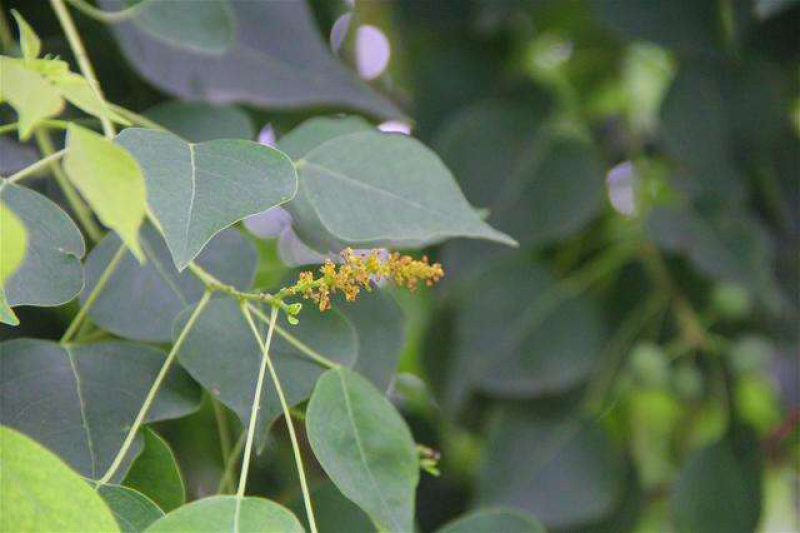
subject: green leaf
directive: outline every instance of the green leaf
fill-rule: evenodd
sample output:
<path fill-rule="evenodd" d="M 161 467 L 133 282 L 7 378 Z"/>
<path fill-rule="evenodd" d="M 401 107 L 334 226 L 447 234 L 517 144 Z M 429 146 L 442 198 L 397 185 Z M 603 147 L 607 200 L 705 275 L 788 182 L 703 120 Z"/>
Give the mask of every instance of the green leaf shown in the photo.
<path fill-rule="evenodd" d="M 148 392 L 165 359 L 163 351 L 147 346 L 125 342 L 109 341 L 83 345 L 73 344 L 61 345 L 49 341 L 29 339 L 17 339 L 0 343 L 0 365 L 3 370 L 3 381 L 0 385 L 0 422 L 33 437 L 52 450 L 85 477 L 96 480 L 103 475 L 116 455 Z M 147 421 L 155 421 L 179 417 L 195 411 L 200 401 L 199 390 L 182 369 L 174 367 L 168 375 L 149 413 Z M 121 479 L 132 461 L 141 451 L 142 444 L 139 436 L 112 482 Z"/>
<path fill-rule="evenodd" d="M 531 516 L 520 511 L 501 509 L 490 509 L 476 511 L 453 521 L 438 530 L 437 533 L 497 533 L 501 532 L 528 533 L 545 533 L 545 529 Z"/>
<path fill-rule="evenodd" d="M 594 305 L 586 296 L 572 296 L 539 266 L 524 259 L 490 268 L 469 282 L 469 287 L 481 287 L 481 305 L 474 305 L 474 291 L 468 289 L 460 294 L 455 325 L 455 357 L 446 393 L 447 403 L 456 408 L 469 386 L 473 386 L 493 396 L 518 399 L 547 396 L 578 387 L 590 376 L 603 349 L 603 329 Z"/>
<path fill-rule="evenodd" d="M 66 144 L 68 151 L 63 160 L 64 169 L 70 179 L 81 192 L 100 220 L 119 234 L 121 238 L 140 262 L 144 262 L 144 255 L 138 242 L 138 232 L 146 214 L 145 181 L 142 171 L 134 158 L 126 150 L 98 134 L 71 123 L 68 128 Z"/>
<path fill-rule="evenodd" d="M 298 196 L 310 205 L 325 230 L 346 245 L 369 246 L 421 246 L 452 237 L 480 238 L 512 245 L 516 244 L 514 240 L 484 223 L 466 200 L 448 170 L 436 155 L 419 142 L 407 136 L 365 131 L 338 137 L 323 143 L 307 153 L 296 163 L 301 176 Z"/>
<path fill-rule="evenodd" d="M 278 150 L 247 140 L 218 140 L 195 144 L 190 144 L 171 134 L 137 128 L 128 128 L 117 137 L 117 142 L 131 152 L 142 166 L 147 184 L 147 201 L 160 224 L 178 270 L 183 270 L 215 234 L 245 217 L 285 203 L 294 196 L 297 186 L 296 172 L 290 160 Z"/>
<path fill-rule="evenodd" d="M 402 112 L 393 103 L 361 81 L 331 54 L 328 44 L 321 39 L 314 15 L 306 2 L 255 2 L 247 0 L 230 1 L 236 21 L 236 40 L 224 54 L 215 56 L 164 43 L 136 27 L 134 22 L 119 23 L 112 28 L 123 52 L 133 67 L 147 80 L 162 90 L 186 100 L 203 100 L 218 103 L 242 103 L 269 109 L 321 105 L 360 110 L 370 114 L 388 118 L 401 116 Z M 184 14 L 197 8 L 193 0 L 169 1 Z M 122 1 L 104 0 L 99 3 L 105 9 L 114 10 L 124 6 Z"/>
<path fill-rule="evenodd" d="M 147 261 L 142 265 L 127 251 L 90 310 L 89 317 L 99 326 L 122 337 L 145 341 L 168 342 L 172 339 L 172 325 L 175 318 L 187 305 L 197 302 L 204 292 L 204 285 L 188 270 L 180 273 L 176 270 L 163 238 L 153 226 L 145 223 L 138 237 Z M 246 291 L 251 286 L 256 266 L 256 255 L 252 244 L 236 230 L 230 229 L 218 233 L 197 258 L 197 264 L 222 281 Z M 86 286 L 80 298 L 83 303 L 87 298 L 119 247 L 120 241 L 116 235 L 110 233 L 93 249 L 86 261 Z"/>
<path fill-rule="evenodd" d="M 413 438 L 402 417 L 381 393 L 363 378 L 345 368 L 327 371 L 319 380 L 307 408 L 306 419 L 308 438 L 315 455 L 325 471 L 345 496 L 357 504 L 384 528 L 393 531 L 412 531 L 414 527 L 414 509 L 415 491 L 419 478 L 419 467 Z"/>
<path fill-rule="evenodd" d="M 80 260 L 86 249 L 81 233 L 66 213 L 54 203 L 42 195 L 24 187 L 2 182 L 0 186 L 0 200 L 5 209 L 16 217 L 27 231 L 27 240 L 25 254 L 20 265 L 2 284 L 2 291 L 8 306 L 26 305 L 53 306 L 68 302 L 80 292 L 83 286 L 83 270 Z M 14 229 L 11 223 L 7 224 L 3 215 L 3 262 L 5 262 L 6 247 L 14 242 L 5 240 L 6 232 Z M 13 323 L 12 315 L 3 317 L 2 322 Z"/>
<path fill-rule="evenodd" d="M 184 504 L 186 499 L 184 482 L 173 452 L 166 441 L 152 430 L 147 428 L 143 431 L 144 443 L 144 451 L 136 458 L 123 482 L 125 486 L 139 491 L 150 498 L 164 511 L 169 512 Z"/>
<path fill-rule="evenodd" d="M 0 78 L 3 82 L 0 86 L 0 103 L 7 101 L 17 112 L 19 124 L 19 136 L 21 140 L 27 140 L 38 122 L 59 114 L 64 109 L 64 102 L 57 90 L 41 75 L 27 68 L 23 60 L 0 56 Z"/>
<path fill-rule="evenodd" d="M 143 115 L 163 126 L 170 131 L 191 142 L 196 143 L 220 139 L 244 139 L 251 140 L 256 136 L 255 127 L 251 118 L 246 112 L 235 106 L 227 106 L 217 105 L 201 102 L 186 102 L 177 100 L 163 103 L 149 109 Z"/>
<path fill-rule="evenodd" d="M 610 514 L 621 500 L 624 474 L 623 462 L 600 426 L 595 422 L 541 408 L 537 409 L 532 404 L 518 404 L 496 411 L 491 426 L 484 465 L 477 491 L 479 504 L 512 506 L 532 513 L 548 528 L 558 529 L 574 527 L 599 520 Z"/>
<path fill-rule="evenodd" d="M 314 509 L 315 519 L 320 533 L 355 532 L 362 533 L 374 533 L 376 529 L 375 525 L 365 513 L 356 505 L 343 496 L 333 483 L 326 481 L 319 485 L 311 491 L 311 499 Z M 303 524 L 308 530 L 308 525 L 306 521 L 304 502 L 300 495 L 290 505 L 291 510 L 299 517 Z"/>
<path fill-rule="evenodd" d="M 16 21 L 20 36 L 20 46 L 24 60 L 32 60 L 37 58 L 41 51 L 41 42 L 38 36 L 17 10 L 10 10 Z"/>
<path fill-rule="evenodd" d="M 735 438 L 730 435 L 696 452 L 689 460 L 673 488 L 670 504 L 671 515 L 678 532 L 702 533 L 724 531 L 734 533 L 755 531 L 758 524 L 761 511 L 761 472 L 758 462 L 760 452 L 757 441 L 748 433 L 741 438 Z"/>
<path fill-rule="evenodd" d="M 364 131 L 371 131 L 375 128 L 366 120 L 357 116 L 347 116 L 343 117 L 315 117 L 303 122 L 280 139 L 277 146 L 291 158 L 296 160 L 301 158 L 312 149 L 327 141 L 341 136 Z"/>
<path fill-rule="evenodd" d="M 178 0 L 146 0 L 136 11 L 132 21 L 138 29 L 167 44 L 199 53 L 219 55 L 223 53 L 234 43 L 236 22 L 230 3 L 226 0 L 205 0 L 201 2 L 189 2 Z"/>
<path fill-rule="evenodd" d="M 237 498 L 232 496 L 216 496 L 198 500 L 175 510 L 149 527 L 146 533 L 184 533 L 189 531 L 201 533 L 214 533 L 224 531 L 234 531 L 234 517 Z M 242 498 L 239 520 L 239 531 L 251 533 L 303 533 L 303 528 L 295 516 L 281 505 L 265 499 L 253 497 Z"/>
<path fill-rule="evenodd" d="M 19 268 L 23 261 L 26 252 L 27 242 L 27 232 L 22 222 L 6 204 L 0 201 L 0 288 L 4 287 L 6 280 Z"/>
<path fill-rule="evenodd" d="M 540 244 L 564 238 L 580 230 L 600 212 L 604 204 L 604 170 L 602 162 L 589 143 L 572 138 L 558 135 L 545 125 L 543 106 L 534 101 L 488 101 L 467 108 L 445 126 L 435 142 L 436 148 L 461 185 L 468 200 L 473 204 L 490 212 L 486 221 L 524 244 Z"/>
<path fill-rule="evenodd" d="M 133 489 L 116 485 L 103 485 L 97 491 L 105 501 L 117 522 L 122 533 L 139 533 L 143 531 L 152 523 L 164 516 L 164 512 L 151 500 L 141 493 Z"/>
<path fill-rule="evenodd" d="M 0 427 L 0 443 L 2 447 L 2 467 L 0 471 L 0 507 L 3 511 L 0 515 L 0 528 L 4 531 L 94 531 L 110 532 L 119 531 L 111 512 L 98 494 L 60 459 L 33 440 L 7 427 Z"/>
<path fill-rule="evenodd" d="M 104 117 L 123 125 L 130 125 L 130 121 L 111 110 L 107 103 L 102 100 L 92 88 L 87 80 L 83 76 L 68 71 L 65 63 L 65 68 L 52 75 L 47 77 L 58 92 L 72 104 L 87 113 L 99 117 Z"/>

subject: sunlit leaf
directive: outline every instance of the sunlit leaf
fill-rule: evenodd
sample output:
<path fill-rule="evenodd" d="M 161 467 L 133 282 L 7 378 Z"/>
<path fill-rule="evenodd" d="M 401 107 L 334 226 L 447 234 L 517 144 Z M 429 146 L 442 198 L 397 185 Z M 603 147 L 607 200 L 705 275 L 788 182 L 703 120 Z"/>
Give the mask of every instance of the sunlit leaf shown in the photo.
<path fill-rule="evenodd" d="M 12 429 L 2 426 L 0 430 L 0 442 L 2 446 L 2 467 L 0 471 L 0 507 L 3 511 L 0 515 L 0 528 L 4 531 L 95 531 L 111 532 L 119 530 L 111 512 L 99 495 L 59 458 L 36 442 Z"/>
<path fill-rule="evenodd" d="M 0 102 L 7 101 L 17 112 L 19 124 L 19 134 L 21 141 L 29 138 L 34 128 L 39 121 L 59 114 L 64 109 L 64 102 L 59 93 L 43 76 L 27 68 L 22 60 L 4 56 L 0 56 L 0 78 L 3 82 L 0 86 Z"/>
<path fill-rule="evenodd" d="M 175 510 L 149 527 L 146 533 L 172 533 L 233 531 L 235 522 L 236 502 L 237 498 L 232 496 L 216 496 L 195 501 Z M 303 533 L 304 529 L 294 515 L 283 506 L 265 499 L 253 497 L 246 497 L 241 500 L 238 523 L 239 531 L 257 533 Z"/>
<path fill-rule="evenodd" d="M 362 83 L 333 56 L 319 34 L 313 15 L 306 2 L 255 2 L 247 0 L 233 0 L 231 4 L 236 22 L 236 41 L 221 55 L 211 55 L 168 44 L 135 27 L 134 21 L 115 25 L 113 29 L 123 51 L 134 68 L 146 79 L 161 89 L 188 100 L 204 100 L 219 103 L 239 102 L 268 108 L 322 105 L 330 105 L 360 110 L 383 117 L 395 117 L 402 114 L 394 104 Z M 104 0 L 99 4 L 110 11 L 124 6 L 122 1 Z M 175 3 L 175 10 L 185 9 L 190 0 Z"/>
<path fill-rule="evenodd" d="M 21 220 L 2 202 L 0 202 L 0 288 L 4 287 L 6 280 L 19 268 L 23 261 L 26 252 L 27 232 Z"/>
<path fill-rule="evenodd" d="M 128 128 L 117 137 L 117 142 L 132 153 L 143 169 L 147 186 L 147 202 L 160 224 L 178 270 L 183 270 L 217 232 L 248 216 L 266 210 L 286 202 L 294 196 L 297 186 L 296 172 L 290 160 L 278 150 L 247 140 L 216 140 L 192 145 L 171 134 L 137 128 Z"/>
<path fill-rule="evenodd" d="M 8 306 L 25 305 L 52 306 L 66 303 L 77 295 L 83 287 L 83 270 L 80 260 L 86 249 L 81 233 L 66 213 L 49 199 L 29 189 L 5 182 L 0 182 L 0 200 L 4 208 L 21 222 L 26 231 L 26 244 L 25 253 L 18 268 L 3 281 L 2 288 Z M 6 216 L 2 216 L 2 248 L 4 265 L 6 260 L 6 247 L 9 246 L 9 257 L 15 257 L 12 251 L 14 240 L 6 240 L 6 232 L 12 232 L 14 228 L 12 221 L 6 224 Z M 3 321 L 11 323 L 13 315 L 3 316 Z"/>
<path fill-rule="evenodd" d="M 125 149 L 96 133 L 71 123 L 68 128 L 67 141 L 68 151 L 63 160 L 64 169 L 71 180 L 79 190 L 102 222 L 116 231 L 128 247 L 140 261 L 144 262 L 144 255 L 138 241 L 138 231 L 145 217 L 146 208 L 145 189 L 145 179 L 137 162 Z"/>
<path fill-rule="evenodd" d="M 151 500 L 141 493 L 133 489 L 117 485 L 103 485 L 98 492 L 110 509 L 119 526 L 122 533 L 139 533 L 145 530 L 152 523 L 164 516 L 164 512 Z"/>
<path fill-rule="evenodd" d="M 31 60 L 37 58 L 41 51 L 41 41 L 36 33 L 18 11 L 12 9 L 12 14 L 17 24 L 20 36 L 20 46 L 24 60 Z"/>
<path fill-rule="evenodd" d="M 0 360 L 3 372 L 3 381 L 0 385 L 0 422 L 33 437 L 52 450 L 85 477 L 97 480 L 103 475 L 116 455 L 148 392 L 164 361 L 165 355 L 162 351 L 148 346 L 116 341 L 62 345 L 49 341 L 29 339 L 18 339 L 0 343 Z M 197 409 L 200 399 L 199 390 L 182 369 L 173 368 L 164 383 L 148 415 L 148 421 L 155 421 L 183 416 Z M 123 477 L 131 461 L 141 452 L 142 444 L 140 436 L 135 442 L 113 480 Z"/>
<path fill-rule="evenodd" d="M 90 309 L 89 316 L 99 326 L 122 337 L 145 341 L 168 342 L 172 337 L 172 324 L 176 316 L 189 304 L 197 302 L 203 294 L 204 285 L 189 271 L 178 273 L 163 238 L 151 224 L 143 224 L 138 238 L 147 261 L 142 265 L 127 251 Z M 243 290 L 250 289 L 256 265 L 256 257 L 253 245 L 236 230 L 230 229 L 221 232 L 214 237 L 196 259 L 196 263 L 223 282 Z M 86 286 L 82 294 L 82 301 L 86 300 L 120 245 L 119 237 L 112 234 L 106 237 L 92 250 L 86 261 Z"/>
<path fill-rule="evenodd" d="M 173 452 L 165 440 L 149 428 L 145 428 L 143 432 L 144 442 L 144 450 L 134 461 L 124 480 L 124 486 L 135 489 L 145 495 L 158 505 L 163 511 L 169 512 L 185 503 L 186 498 L 184 482 Z"/>
<path fill-rule="evenodd" d="M 361 377 L 346 369 L 329 370 L 319 380 L 307 408 L 306 423 L 309 441 L 320 464 L 344 495 L 360 506 L 382 527 L 392 531 L 413 531 L 415 490 L 419 479 L 419 466 L 412 436 L 402 417 L 381 393 Z"/>

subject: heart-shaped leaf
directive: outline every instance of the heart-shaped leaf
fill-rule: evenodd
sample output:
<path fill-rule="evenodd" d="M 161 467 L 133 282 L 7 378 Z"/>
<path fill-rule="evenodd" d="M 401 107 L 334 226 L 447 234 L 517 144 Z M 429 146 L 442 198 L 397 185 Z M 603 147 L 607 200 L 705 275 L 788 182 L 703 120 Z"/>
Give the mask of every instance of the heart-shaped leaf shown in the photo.
<path fill-rule="evenodd" d="M 297 186 L 297 176 L 292 162 L 278 150 L 251 141 L 241 140 L 218 140 L 195 144 L 188 143 L 169 133 L 130 127 L 117 136 L 117 142 L 132 153 L 143 169 L 147 186 L 147 201 L 159 223 L 178 270 L 183 270 L 192 261 L 215 234 L 245 217 L 285 203 L 294 196 Z"/>
<path fill-rule="evenodd" d="M 125 255 L 90 308 L 89 317 L 99 326 L 122 337 L 145 341 L 168 342 L 172 339 L 172 325 L 175 318 L 186 306 L 199 300 L 204 290 L 202 283 L 190 272 L 176 270 L 163 238 L 151 224 L 144 224 L 138 238 L 147 261 L 141 265 L 129 252 Z M 249 289 L 253 280 L 257 258 L 253 245 L 236 230 L 230 229 L 218 233 L 195 260 L 199 265 L 220 280 L 241 290 Z M 112 234 L 106 237 L 92 250 L 86 261 L 86 287 L 82 294 L 82 303 L 86 300 L 120 245 L 118 237 Z"/>
<path fill-rule="evenodd" d="M 241 499 L 238 522 L 235 517 L 237 506 L 237 498 L 233 496 L 216 496 L 198 500 L 175 510 L 153 524 L 147 529 L 147 533 L 184 533 L 190 531 L 215 532 L 234 531 L 234 525 L 238 523 L 238 531 L 251 533 L 303 533 L 304 529 L 294 514 L 281 505 L 262 498 L 248 497 Z"/>
<path fill-rule="evenodd" d="M 110 510 L 100 496 L 58 457 L 30 438 L 7 427 L 0 427 L 0 442 L 2 446 L 2 489 L 0 493 L 0 528 L 4 531 L 92 531 L 114 532 L 119 530 Z"/>
<path fill-rule="evenodd" d="M 186 496 L 184 482 L 175 457 L 168 443 L 161 437 L 149 428 L 145 428 L 142 433 L 144 438 L 144 450 L 134 461 L 124 481 L 124 486 L 135 489 L 145 495 L 165 511 L 169 512 L 185 503 Z"/>
<path fill-rule="evenodd" d="M 390 531 L 413 531 L 415 489 L 419 479 L 419 465 L 413 438 L 403 418 L 381 393 L 365 379 L 345 368 L 327 371 L 318 381 L 306 411 L 306 424 L 309 441 L 317 459 L 331 479 L 345 496 L 357 504 L 382 527 Z"/>
<path fill-rule="evenodd" d="M 514 245 L 515 240 L 485 224 L 466 200 L 448 170 L 436 155 L 419 142 L 407 136 L 369 131 L 363 131 L 333 138 L 308 152 L 296 163 L 301 176 L 298 194 L 312 208 L 322 227 L 345 244 L 362 247 L 379 246 L 420 246 L 453 237 L 479 238 Z"/>
<path fill-rule="evenodd" d="M 48 341 L 29 339 L 18 339 L 0 343 L 0 366 L 4 375 L 0 387 L 0 422 L 33 437 L 53 451 L 85 477 L 95 479 L 103 475 L 116 455 L 150 388 L 165 359 L 165 353 L 152 347 L 125 342 L 109 341 L 83 345 L 72 344 L 62 345 Z M 182 369 L 172 368 L 148 414 L 149 422 L 183 416 L 195 410 L 200 402 L 199 390 Z M 142 448 L 141 438 L 137 438 L 114 480 L 120 479 Z"/>
<path fill-rule="evenodd" d="M 137 7 L 132 20 L 136 28 L 169 45 L 198 53 L 221 55 L 234 43 L 236 22 L 230 3 L 226 0 L 205 0 L 201 2 L 190 2 L 186 0 L 147 0 Z"/>
<path fill-rule="evenodd" d="M 487 509 L 473 512 L 453 521 L 439 529 L 437 533 L 494 533 L 503 532 L 526 533 L 545 533 L 545 529 L 531 516 L 523 512 L 507 509 Z"/>
<path fill-rule="evenodd" d="M 487 447 L 488 452 L 478 486 L 478 500 L 481 505 L 504 505 L 532 512 L 547 528 L 566 529 L 602 519 L 614 510 L 622 494 L 624 467 L 621 459 L 599 424 L 570 415 L 521 404 L 502 408 L 495 413 Z"/>
<path fill-rule="evenodd" d="M 151 524 L 166 514 L 151 500 L 141 493 L 133 489 L 117 485 L 103 485 L 97 491 L 109 507 L 122 533 L 141 533 Z"/>
<path fill-rule="evenodd" d="M 138 164 L 128 151 L 96 133 L 71 123 L 68 128 L 66 145 L 68 149 L 63 161 L 64 169 L 70 179 L 81 192 L 101 221 L 116 231 L 128 247 L 141 262 L 145 260 L 137 239 L 139 229 L 145 217 L 146 208 L 145 197 L 145 179 Z"/>
<path fill-rule="evenodd" d="M 401 116 L 402 112 L 391 102 L 361 82 L 332 55 L 327 45 L 320 37 L 314 16 L 306 2 L 255 2 L 247 0 L 233 0 L 231 4 L 236 21 L 236 41 L 221 55 L 215 56 L 190 50 L 155 39 L 129 22 L 114 25 L 113 31 L 125 55 L 142 76 L 161 89 L 188 100 L 204 100 L 219 103 L 239 102 L 268 108 L 329 105 L 361 110 L 371 114 L 389 118 Z M 191 0 L 169 0 L 183 13 L 197 8 Z M 106 9 L 115 10 L 125 5 L 121 0 L 104 0 L 99 3 Z"/>
<path fill-rule="evenodd" d="M 27 232 L 25 254 L 20 265 L 2 284 L 2 291 L 9 306 L 24 305 L 54 306 L 65 303 L 75 297 L 83 287 L 83 270 L 80 260 L 86 249 L 81 233 L 66 213 L 49 199 L 29 189 L 5 182 L 0 182 L 0 203 L 19 220 Z M 5 234 L 12 229 L 12 221 L 7 226 L 5 216 L 2 221 L 4 241 L 2 249 L 5 261 L 6 247 L 12 244 L 5 241 Z M 12 312 L 1 320 L 7 323 L 18 323 Z"/>

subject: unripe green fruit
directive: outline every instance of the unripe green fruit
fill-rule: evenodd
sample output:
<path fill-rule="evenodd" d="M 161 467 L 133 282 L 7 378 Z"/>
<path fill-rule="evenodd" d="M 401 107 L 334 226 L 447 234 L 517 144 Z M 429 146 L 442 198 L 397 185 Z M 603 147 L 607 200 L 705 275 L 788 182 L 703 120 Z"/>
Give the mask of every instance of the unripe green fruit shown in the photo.
<path fill-rule="evenodd" d="M 722 283 L 715 287 L 712 298 L 712 306 L 722 317 L 733 320 L 745 318 L 750 314 L 752 302 L 748 292 L 741 285 L 730 283 Z"/>
<path fill-rule="evenodd" d="M 630 358 L 630 366 L 635 378 L 645 386 L 657 388 L 665 385 L 669 378 L 669 365 L 666 356 L 660 347 L 652 343 L 644 342 L 636 345 L 633 349 Z"/>

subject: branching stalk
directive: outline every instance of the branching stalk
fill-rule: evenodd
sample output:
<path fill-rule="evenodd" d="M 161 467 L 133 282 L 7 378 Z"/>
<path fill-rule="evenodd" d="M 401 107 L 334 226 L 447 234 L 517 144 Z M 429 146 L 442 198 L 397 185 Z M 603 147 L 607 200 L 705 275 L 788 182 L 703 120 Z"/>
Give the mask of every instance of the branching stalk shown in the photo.
<path fill-rule="evenodd" d="M 310 495 L 304 469 L 301 452 L 295 431 L 290 409 L 285 397 L 280 381 L 271 360 L 269 353 L 269 348 L 276 324 L 278 311 L 277 307 L 272 307 L 267 338 L 264 344 L 263 359 L 258 381 L 250 420 L 250 424 L 240 480 L 237 503 L 237 512 L 235 516 L 235 531 L 238 531 L 238 515 L 239 505 L 243 496 L 253 436 L 255 429 L 255 423 L 260 403 L 261 386 L 263 379 L 265 367 L 268 368 L 280 402 L 292 445 L 309 525 L 312 533 L 317 533 L 317 529 Z M 246 302 L 242 302 L 242 311 L 257 340 L 261 343 L 261 337 Z"/>
<path fill-rule="evenodd" d="M 118 469 L 125 457 L 139 429 L 143 423 L 155 398 L 170 368 L 186 337 L 193 327 L 196 321 L 210 299 L 211 293 L 206 291 L 189 318 L 179 335 L 154 381 L 121 447 L 111 465 L 103 476 L 98 482 L 98 488 L 108 483 Z"/>

